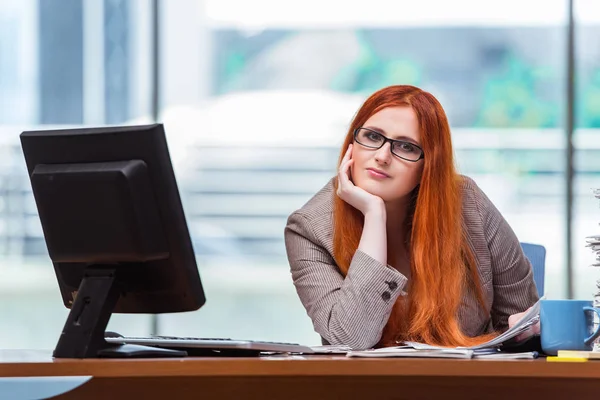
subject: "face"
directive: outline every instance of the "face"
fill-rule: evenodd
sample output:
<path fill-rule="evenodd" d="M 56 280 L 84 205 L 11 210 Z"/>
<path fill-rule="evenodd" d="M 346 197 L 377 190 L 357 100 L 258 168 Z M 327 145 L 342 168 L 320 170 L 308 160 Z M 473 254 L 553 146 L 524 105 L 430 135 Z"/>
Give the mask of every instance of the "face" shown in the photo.
<path fill-rule="evenodd" d="M 415 162 L 405 160 L 391 153 L 390 149 L 391 143 L 386 143 L 379 149 L 368 148 L 354 141 L 352 148 L 352 157 L 354 161 L 351 173 L 354 184 L 370 193 L 379 197 L 387 203 L 405 199 L 420 182 L 423 168 L 423 158 Z M 422 148 L 417 117 L 412 107 L 389 107 L 381 110 L 370 117 L 362 126 L 380 133 L 387 138 L 405 141 L 416 145 Z M 396 143 L 394 152 L 398 153 L 404 149 L 415 151 L 410 145 L 400 146 Z"/>

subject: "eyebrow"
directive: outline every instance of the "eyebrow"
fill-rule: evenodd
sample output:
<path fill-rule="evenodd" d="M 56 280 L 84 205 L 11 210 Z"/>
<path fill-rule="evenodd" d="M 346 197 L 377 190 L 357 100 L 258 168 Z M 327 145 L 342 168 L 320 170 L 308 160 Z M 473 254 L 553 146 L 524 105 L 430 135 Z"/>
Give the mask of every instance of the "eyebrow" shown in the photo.
<path fill-rule="evenodd" d="M 391 139 L 397 140 L 401 140 L 409 142 L 419 146 L 421 146 L 420 143 L 409 137 L 400 135 L 393 138 Z M 377 132 L 387 137 L 388 137 L 386 133 L 383 129 L 377 127 L 371 126 L 365 126 L 363 127 Z"/>

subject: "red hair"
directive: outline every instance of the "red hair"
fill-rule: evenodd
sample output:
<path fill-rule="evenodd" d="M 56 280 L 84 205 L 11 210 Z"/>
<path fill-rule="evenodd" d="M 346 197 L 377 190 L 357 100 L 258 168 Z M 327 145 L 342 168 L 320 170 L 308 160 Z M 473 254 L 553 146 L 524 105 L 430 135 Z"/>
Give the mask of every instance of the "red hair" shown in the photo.
<path fill-rule="evenodd" d="M 338 166 L 353 138 L 354 129 L 362 126 L 373 114 L 387 107 L 404 106 L 413 108 L 418 120 L 422 147 L 425 155 L 421 182 L 413 192 L 411 204 L 406 222 L 409 235 L 406 243 L 410 257 L 411 279 L 409 297 L 399 296 L 384 330 L 379 345 L 384 346 L 394 345 L 397 340 L 409 340 L 444 346 L 470 346 L 489 340 L 495 333 L 471 338 L 462 332 L 457 317 L 458 309 L 466 292 L 473 289 L 481 307 L 485 304 L 473 253 L 468 243 L 462 219 L 461 177 L 455 170 L 449 124 L 442 106 L 433 95 L 413 86 L 399 85 L 381 89 L 368 98 L 353 119 L 341 150 Z M 360 240 L 364 219 L 362 213 L 335 195 L 334 204 L 334 258 L 341 272 L 345 277 Z M 388 242 L 388 260 L 393 260 L 392 246 Z"/>

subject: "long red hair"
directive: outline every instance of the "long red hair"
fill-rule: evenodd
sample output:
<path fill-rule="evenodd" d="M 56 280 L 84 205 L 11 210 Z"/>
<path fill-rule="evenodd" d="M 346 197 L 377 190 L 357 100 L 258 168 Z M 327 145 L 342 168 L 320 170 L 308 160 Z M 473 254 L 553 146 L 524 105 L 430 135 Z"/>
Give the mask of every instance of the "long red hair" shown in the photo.
<path fill-rule="evenodd" d="M 449 124 L 442 106 L 433 95 L 413 86 L 399 85 L 384 88 L 371 95 L 357 112 L 351 124 L 341 150 L 338 166 L 353 138 L 353 131 L 362 125 L 374 114 L 386 107 L 407 106 L 413 109 L 418 119 L 422 147 L 425 155 L 421 182 L 413 192 L 409 215 L 406 219 L 408 238 L 406 244 L 410 257 L 411 279 L 409 297 L 400 296 L 395 304 L 378 345 L 383 346 L 393 345 L 397 340 L 408 340 L 443 346 L 470 346 L 489 340 L 494 334 L 470 337 L 462 332 L 457 317 L 459 307 L 466 291 L 473 290 L 481 306 L 485 305 L 475 259 L 467 240 L 462 218 L 461 177 L 455 170 Z M 334 195 L 334 258 L 341 272 L 346 275 L 353 256 L 359 245 L 364 219 L 360 212 Z M 388 260 L 393 260 L 393 246 L 388 242 Z"/>

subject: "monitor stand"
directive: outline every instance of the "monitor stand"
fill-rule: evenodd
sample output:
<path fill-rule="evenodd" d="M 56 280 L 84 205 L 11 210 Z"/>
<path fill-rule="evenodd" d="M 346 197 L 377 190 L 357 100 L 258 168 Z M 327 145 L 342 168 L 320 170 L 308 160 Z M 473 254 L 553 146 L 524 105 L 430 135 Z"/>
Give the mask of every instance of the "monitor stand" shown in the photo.
<path fill-rule="evenodd" d="M 120 290 L 117 278 L 117 267 L 112 266 L 95 265 L 87 268 L 76 295 L 63 330 L 53 354 L 54 358 L 93 358 L 106 357 L 121 358 L 144 357 L 181 357 L 186 356 L 188 352 L 183 351 L 146 346 L 126 344 L 109 344 L 105 339 L 105 331 L 113 310 L 120 296 Z"/>

